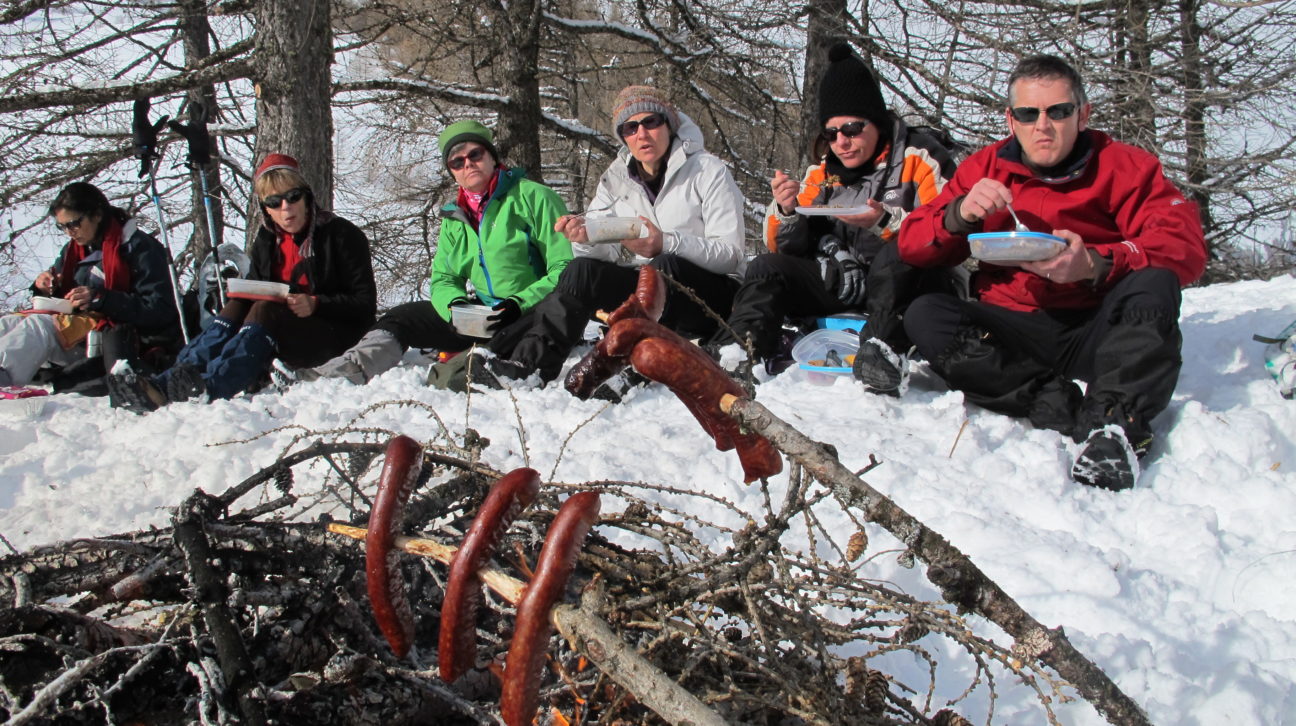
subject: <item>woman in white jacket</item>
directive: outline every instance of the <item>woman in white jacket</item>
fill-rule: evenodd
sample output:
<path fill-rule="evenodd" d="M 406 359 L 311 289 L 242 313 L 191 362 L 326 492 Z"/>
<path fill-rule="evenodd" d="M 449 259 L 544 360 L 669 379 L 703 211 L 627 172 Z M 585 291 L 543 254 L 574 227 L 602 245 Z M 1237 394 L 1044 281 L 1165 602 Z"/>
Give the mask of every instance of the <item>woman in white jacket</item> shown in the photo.
<path fill-rule="evenodd" d="M 602 176 L 588 214 L 562 216 L 554 227 L 573 243 L 574 259 L 563 272 L 554 291 L 537 306 L 534 325 L 508 360 L 493 360 L 491 367 L 495 373 L 521 379 L 537 369 L 545 381 L 554 379 L 595 311 L 616 309 L 634 290 L 640 265 L 650 264 L 694 292 L 718 317 L 727 317 L 745 265 L 743 198 L 725 163 L 704 149 L 701 131 L 690 118 L 676 109 L 658 89 L 632 85 L 619 92 L 613 110 L 613 130 L 626 147 Z M 718 324 L 694 301 L 670 287 L 661 323 L 687 337 L 704 337 L 713 334 Z M 606 217 L 638 217 L 647 232 L 637 237 L 604 243 L 590 243 L 585 220 Z"/>

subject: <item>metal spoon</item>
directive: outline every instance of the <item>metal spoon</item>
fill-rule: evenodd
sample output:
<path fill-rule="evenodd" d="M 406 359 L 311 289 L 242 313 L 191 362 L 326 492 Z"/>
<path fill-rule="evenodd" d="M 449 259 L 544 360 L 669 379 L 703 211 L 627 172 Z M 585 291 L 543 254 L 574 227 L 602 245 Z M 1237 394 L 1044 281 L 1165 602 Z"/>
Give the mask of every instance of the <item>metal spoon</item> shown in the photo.
<path fill-rule="evenodd" d="M 1016 227 L 1016 231 L 1021 232 L 1027 232 L 1031 231 L 1028 227 L 1021 222 L 1011 204 L 1006 204 L 1007 208 L 1014 220 Z"/>

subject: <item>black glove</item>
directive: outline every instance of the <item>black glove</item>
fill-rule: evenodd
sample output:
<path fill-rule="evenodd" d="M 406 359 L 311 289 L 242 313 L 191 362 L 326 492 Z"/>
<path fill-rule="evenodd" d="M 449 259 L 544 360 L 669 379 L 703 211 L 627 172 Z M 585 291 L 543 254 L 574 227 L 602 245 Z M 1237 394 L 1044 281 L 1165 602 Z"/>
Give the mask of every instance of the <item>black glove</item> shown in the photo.
<path fill-rule="evenodd" d="M 191 166 L 202 167 L 210 162 L 211 154 L 211 141 L 207 126 L 207 111 L 204 105 L 200 103 L 191 103 L 190 108 L 190 123 L 186 125 L 176 121 L 171 121 L 167 124 L 171 129 L 186 139 L 188 143 L 188 152 L 187 161 Z"/>
<path fill-rule="evenodd" d="M 864 267 L 848 249 L 843 248 L 840 240 L 834 236 L 828 235 L 821 239 L 819 250 L 819 257 L 825 283 L 830 283 L 835 275 L 838 283 L 835 292 L 841 302 L 847 306 L 858 307 L 864 303 L 866 292 L 866 271 Z"/>
<path fill-rule="evenodd" d="M 506 298 L 493 306 L 492 310 L 497 311 L 495 314 L 487 317 L 487 332 L 496 333 L 515 322 L 521 317 L 521 309 L 519 303 L 511 298 Z"/>
<path fill-rule="evenodd" d="M 164 115 L 155 124 L 149 123 L 148 116 L 151 103 L 148 98 L 135 100 L 133 107 L 133 114 L 132 133 L 134 154 L 141 162 L 138 178 L 143 178 L 149 174 L 153 162 L 157 157 L 157 138 L 159 130 L 167 123 L 168 117 Z"/>

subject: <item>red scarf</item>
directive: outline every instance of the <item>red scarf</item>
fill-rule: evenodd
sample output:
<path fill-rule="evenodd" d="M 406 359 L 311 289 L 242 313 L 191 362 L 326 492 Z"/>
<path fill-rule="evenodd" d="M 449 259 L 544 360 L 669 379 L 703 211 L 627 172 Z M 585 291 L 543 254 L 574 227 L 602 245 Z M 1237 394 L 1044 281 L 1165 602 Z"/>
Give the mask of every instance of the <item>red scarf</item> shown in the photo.
<path fill-rule="evenodd" d="M 131 283 L 130 270 L 121 255 L 123 226 L 115 217 L 108 216 L 102 242 L 102 265 L 107 289 L 120 292 L 129 292 Z M 79 264 L 89 253 L 90 249 L 72 240 L 65 248 L 59 287 L 54 293 L 54 297 L 63 297 L 72 289 L 78 285 L 75 279 L 75 272 Z"/>
<path fill-rule="evenodd" d="M 457 204 L 467 215 L 474 230 L 478 229 L 487 203 L 496 189 L 500 175 L 504 168 L 500 166 L 496 170 L 484 192 L 480 195 L 467 192 L 463 187 L 459 188 Z"/>
<path fill-rule="evenodd" d="M 295 284 L 309 291 L 309 283 L 300 247 L 291 234 L 281 231 L 280 248 L 282 263 L 277 273 L 278 281 L 291 285 Z"/>

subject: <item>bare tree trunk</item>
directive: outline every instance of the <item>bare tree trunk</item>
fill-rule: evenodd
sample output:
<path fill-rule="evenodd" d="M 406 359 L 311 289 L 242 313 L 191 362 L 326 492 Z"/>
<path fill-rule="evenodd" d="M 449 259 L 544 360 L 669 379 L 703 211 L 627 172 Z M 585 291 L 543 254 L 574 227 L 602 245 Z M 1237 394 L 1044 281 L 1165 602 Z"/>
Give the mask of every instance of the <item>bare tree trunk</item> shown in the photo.
<path fill-rule="evenodd" d="M 256 36 L 257 142 L 254 164 L 270 153 L 286 153 L 298 159 L 320 205 L 331 209 L 333 192 L 333 125 L 331 111 L 331 91 L 332 37 L 329 0 L 263 0 L 255 4 Z M 249 224 L 249 242 L 256 230 L 256 224 Z"/>
<path fill-rule="evenodd" d="M 799 152 L 800 168 L 795 170 L 798 175 L 802 169 L 818 160 L 810 158 L 810 140 L 820 132 L 818 89 L 821 78 L 827 66 L 827 52 L 834 43 L 844 40 L 847 34 L 846 24 L 847 8 L 845 0 L 808 0 L 807 42 L 805 54 L 805 68 L 803 77 L 802 110 L 802 133 Z"/>
<path fill-rule="evenodd" d="M 190 168 L 194 232 L 187 250 L 194 260 L 200 262 L 205 251 L 219 245 L 223 240 L 223 206 L 218 191 L 221 187 L 221 176 L 218 158 L 214 156 L 208 169 L 196 167 Z M 180 21 L 187 68 L 192 68 L 211 54 L 209 39 L 211 29 L 204 2 L 200 0 L 179 0 Z M 217 100 L 215 85 L 209 84 L 187 90 L 187 97 L 191 115 L 196 104 L 202 104 L 209 120 L 216 118 Z M 206 185 L 210 195 L 212 230 L 208 230 L 202 175 L 206 174 Z"/>
<path fill-rule="evenodd" d="M 507 104 L 500 114 L 496 130 L 496 146 L 511 165 L 524 167 L 529 178 L 543 183 L 540 142 L 540 116 L 541 106 L 538 77 L 539 35 L 541 8 L 537 0 L 523 0 L 506 4 L 498 15 L 505 19 L 502 30 L 504 34 L 502 48 L 506 50 L 494 56 L 500 70 L 498 77 L 499 93 L 507 99 Z"/>
<path fill-rule="evenodd" d="M 1115 101 L 1112 116 L 1118 123 L 1118 135 L 1122 140 L 1152 151 L 1158 148 L 1155 110 L 1152 105 L 1152 65 L 1149 26 L 1151 15 L 1148 0 L 1127 0 L 1126 5 L 1117 12 L 1116 40 L 1118 48 L 1116 56 Z"/>

